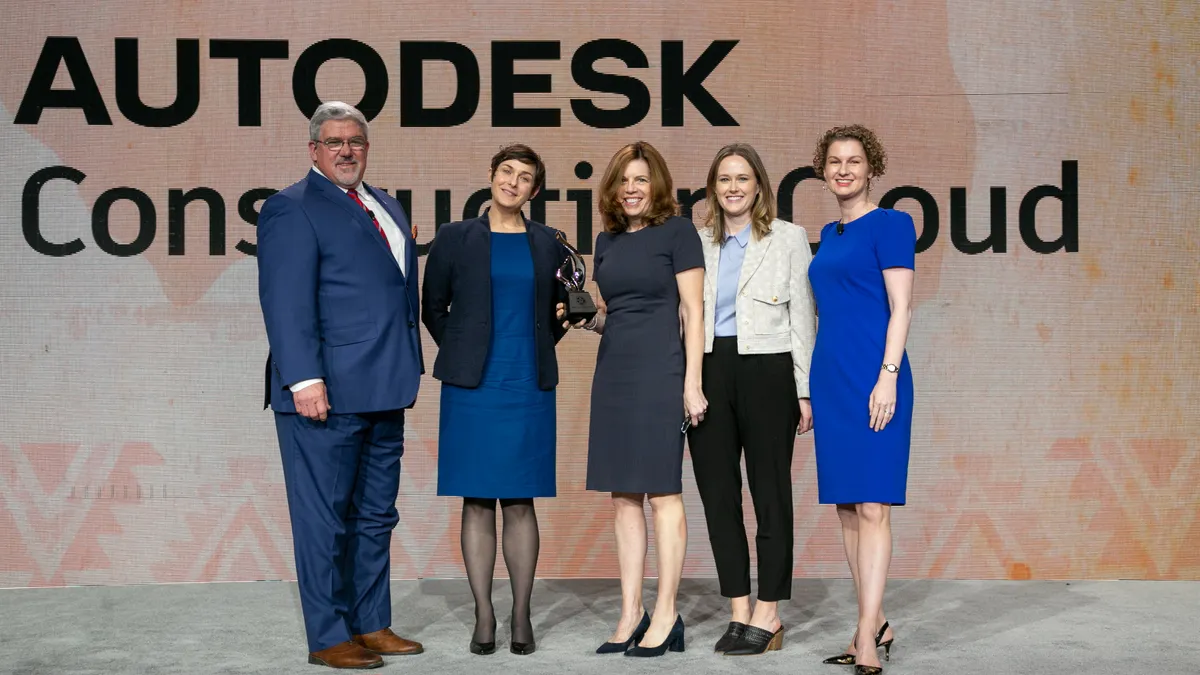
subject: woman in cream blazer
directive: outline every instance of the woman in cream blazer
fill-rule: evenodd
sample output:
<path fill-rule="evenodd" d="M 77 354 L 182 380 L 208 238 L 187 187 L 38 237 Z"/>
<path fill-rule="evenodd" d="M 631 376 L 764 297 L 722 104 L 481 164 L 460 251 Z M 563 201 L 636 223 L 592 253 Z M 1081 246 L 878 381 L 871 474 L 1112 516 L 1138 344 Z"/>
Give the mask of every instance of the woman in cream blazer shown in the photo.
<path fill-rule="evenodd" d="M 703 392 L 709 404 L 705 420 L 688 431 L 689 446 L 719 578 L 721 594 L 731 599 L 732 619 L 714 649 L 729 656 L 758 654 L 782 648 L 783 630 L 776 604 L 791 597 L 793 530 L 791 466 L 795 436 L 812 428 L 807 378 L 815 339 L 815 310 L 806 270 L 813 256 L 804 228 L 776 218 L 776 202 L 758 152 L 745 143 L 722 147 L 712 162 L 707 180 L 708 224 L 701 234 L 705 256 L 704 312 L 705 322 L 705 353 L 702 372 Z M 743 449 L 757 523 L 758 601 L 751 610 L 749 553 L 741 500 L 741 454 Z"/>

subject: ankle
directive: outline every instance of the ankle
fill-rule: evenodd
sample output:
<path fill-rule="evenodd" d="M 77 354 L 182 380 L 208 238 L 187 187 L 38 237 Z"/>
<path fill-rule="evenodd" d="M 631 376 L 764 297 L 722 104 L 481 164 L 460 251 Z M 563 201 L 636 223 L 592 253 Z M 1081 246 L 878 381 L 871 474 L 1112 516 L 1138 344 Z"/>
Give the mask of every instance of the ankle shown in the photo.
<path fill-rule="evenodd" d="M 731 621 L 744 624 L 750 623 L 752 616 L 752 610 L 748 595 L 731 599 L 730 607 L 731 609 Z"/>
<path fill-rule="evenodd" d="M 764 613 L 760 615 L 755 615 L 749 622 L 750 625 L 766 629 L 775 630 L 780 627 L 781 621 L 777 613 L 772 612 L 768 614 Z"/>

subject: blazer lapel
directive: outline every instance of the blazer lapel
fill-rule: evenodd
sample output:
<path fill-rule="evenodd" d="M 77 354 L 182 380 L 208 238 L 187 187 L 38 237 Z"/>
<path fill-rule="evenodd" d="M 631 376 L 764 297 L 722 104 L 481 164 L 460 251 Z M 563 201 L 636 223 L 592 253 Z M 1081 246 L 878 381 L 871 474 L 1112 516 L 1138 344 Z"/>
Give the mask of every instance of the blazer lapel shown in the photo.
<path fill-rule="evenodd" d="M 760 239 L 755 238 L 751 232 L 739 278 L 738 289 L 740 293 L 750 278 L 757 270 L 763 261 L 770 246 L 773 237 L 771 233 Z"/>
<path fill-rule="evenodd" d="M 392 208 L 382 191 L 363 182 L 362 186 L 390 217 L 395 224 L 405 242 L 405 250 L 406 264 L 411 263 L 410 254 L 415 246 L 414 240 L 407 220 L 396 209 Z M 382 246 L 383 240 L 375 230 L 374 223 L 370 223 L 372 228 L 372 232 Z M 393 260 L 395 259 L 390 249 L 385 246 L 383 248 Z M 403 272 L 397 260 L 397 269 L 405 276 Z"/>
<path fill-rule="evenodd" d="M 310 178 L 310 184 L 314 185 L 320 195 L 342 208 L 350 215 L 353 221 L 369 235 L 377 244 L 379 250 L 385 253 L 395 264 L 395 260 L 390 249 L 383 240 L 367 212 L 337 186 L 323 176 L 314 173 Z M 385 203 L 376 197 L 376 202 Z"/>
<path fill-rule="evenodd" d="M 363 186 L 388 214 L 401 232 L 406 241 L 411 243 L 413 240 L 410 223 L 403 213 L 392 207 L 386 193 L 379 189 L 363 183 Z"/>
<path fill-rule="evenodd" d="M 712 241 L 711 236 L 711 231 L 703 231 L 701 235 L 705 259 L 705 283 L 708 288 L 709 296 L 715 300 L 716 294 L 716 285 L 720 256 L 721 248 Z"/>

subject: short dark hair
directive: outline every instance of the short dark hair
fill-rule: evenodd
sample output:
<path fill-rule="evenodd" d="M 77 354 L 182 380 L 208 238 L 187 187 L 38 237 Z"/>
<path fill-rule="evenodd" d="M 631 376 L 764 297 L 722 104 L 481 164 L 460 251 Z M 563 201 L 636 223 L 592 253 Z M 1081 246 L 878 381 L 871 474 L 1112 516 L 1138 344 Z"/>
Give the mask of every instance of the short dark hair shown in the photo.
<path fill-rule="evenodd" d="M 504 146 L 492 157 L 490 167 L 490 174 L 494 176 L 495 172 L 504 161 L 515 160 L 535 167 L 533 186 L 533 193 L 537 193 L 543 185 L 545 180 L 545 166 L 541 158 L 533 149 L 526 145 L 517 143 Z"/>

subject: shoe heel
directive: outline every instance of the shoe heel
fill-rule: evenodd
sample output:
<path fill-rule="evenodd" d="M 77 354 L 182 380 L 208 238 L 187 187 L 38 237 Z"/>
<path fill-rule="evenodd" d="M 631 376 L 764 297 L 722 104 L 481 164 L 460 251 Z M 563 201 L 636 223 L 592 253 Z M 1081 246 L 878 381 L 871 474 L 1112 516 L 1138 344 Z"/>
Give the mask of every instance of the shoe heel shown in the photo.
<path fill-rule="evenodd" d="M 674 652 L 681 653 L 685 651 L 685 643 L 683 635 L 680 635 L 677 639 L 673 640 L 669 646 L 669 651 Z"/>
<path fill-rule="evenodd" d="M 881 643 L 885 653 L 884 658 L 885 661 L 890 661 L 890 650 L 893 642 L 891 639 L 886 642 Z"/>
<path fill-rule="evenodd" d="M 780 630 L 772 637 L 765 650 L 766 651 L 776 651 L 782 649 L 784 632 Z"/>

